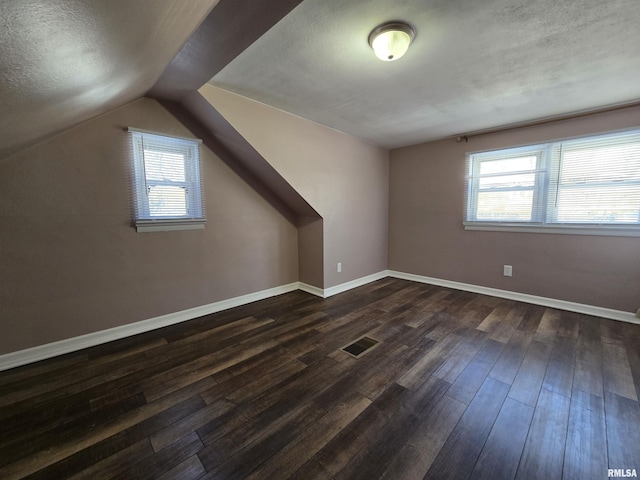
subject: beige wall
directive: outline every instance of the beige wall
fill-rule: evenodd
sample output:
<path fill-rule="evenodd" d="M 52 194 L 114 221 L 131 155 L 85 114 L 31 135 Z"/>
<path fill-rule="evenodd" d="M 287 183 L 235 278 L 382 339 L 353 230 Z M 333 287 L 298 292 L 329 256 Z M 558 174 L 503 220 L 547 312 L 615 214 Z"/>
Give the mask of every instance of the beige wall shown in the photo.
<path fill-rule="evenodd" d="M 324 286 L 327 288 L 385 270 L 387 265 L 388 191 L 388 151 L 348 135 L 207 84 L 198 90 L 292 186 L 323 217 L 324 239 Z M 342 273 L 337 273 L 336 264 L 342 262 Z"/>
<path fill-rule="evenodd" d="M 322 216 L 324 220 L 300 224 L 300 231 L 207 149 L 203 148 L 202 168 L 208 225 L 205 230 L 138 234 L 131 226 L 130 186 L 131 162 L 125 125 L 188 137 L 191 133 L 156 101 L 143 98 L 0 162 L 0 327 L 0 354 L 118 326 L 301 280 L 329 287 L 384 270 L 388 268 L 400 271 L 628 311 L 640 308 L 640 242 L 638 238 L 463 231 L 462 224 L 465 152 L 532 143 L 640 125 L 640 108 L 472 138 L 467 144 L 446 140 L 391 151 L 390 165 L 386 151 L 322 126 L 212 87 L 204 89 L 206 96 Z M 323 272 L 298 260 L 299 235 L 315 237 L 324 230 Z M 514 277 L 502 277 L 502 264 L 514 265 Z M 318 251 L 300 252 L 301 257 L 318 255 Z M 336 273 L 336 262 L 343 262 L 343 273 Z M 389 222 L 387 246 L 387 208 L 389 204 Z"/>
<path fill-rule="evenodd" d="M 640 107 L 615 112 L 470 138 L 468 143 L 458 143 L 450 139 L 393 150 L 390 154 L 390 193 L 389 268 L 393 270 L 598 306 L 633 312 L 640 306 L 640 237 L 619 237 L 465 231 L 462 227 L 465 153 L 527 144 L 636 126 L 640 126 Z M 513 278 L 502 276 L 503 264 L 513 265 Z"/>
<path fill-rule="evenodd" d="M 131 227 L 130 186 L 131 163 L 127 135 L 121 127 L 130 126 L 174 135 L 191 136 L 188 130 L 155 101 L 143 98 L 0 162 L 0 343 L 1 354 L 130 323 L 298 281 L 297 229 L 207 149 L 203 148 L 202 167 L 207 225 L 204 231 L 159 232 L 139 234 Z"/>
<path fill-rule="evenodd" d="M 323 271 L 323 220 L 315 218 L 303 217 L 298 220 L 298 235 L 299 269 L 298 273 L 300 282 L 313 286 L 323 285 L 323 280 L 324 276 Z"/>

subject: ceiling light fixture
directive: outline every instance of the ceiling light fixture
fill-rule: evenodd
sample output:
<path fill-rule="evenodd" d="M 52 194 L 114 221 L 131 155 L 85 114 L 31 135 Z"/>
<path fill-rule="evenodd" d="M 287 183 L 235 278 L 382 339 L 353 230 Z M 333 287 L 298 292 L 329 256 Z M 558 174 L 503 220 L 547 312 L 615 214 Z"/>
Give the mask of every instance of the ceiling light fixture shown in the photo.
<path fill-rule="evenodd" d="M 369 43 L 378 58 L 384 61 L 393 61 L 402 57 L 415 37 L 415 31 L 410 25 L 400 22 L 388 22 L 377 27 L 369 34 Z"/>

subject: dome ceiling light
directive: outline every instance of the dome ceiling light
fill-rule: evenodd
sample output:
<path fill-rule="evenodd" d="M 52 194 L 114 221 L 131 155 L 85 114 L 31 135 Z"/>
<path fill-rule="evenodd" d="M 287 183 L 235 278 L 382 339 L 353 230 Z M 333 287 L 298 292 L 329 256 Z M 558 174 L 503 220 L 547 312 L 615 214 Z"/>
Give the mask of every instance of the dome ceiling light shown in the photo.
<path fill-rule="evenodd" d="M 410 25 L 400 22 L 388 22 L 377 27 L 369 34 L 369 43 L 378 58 L 384 61 L 393 61 L 402 57 L 408 49 L 415 36 L 415 31 Z"/>

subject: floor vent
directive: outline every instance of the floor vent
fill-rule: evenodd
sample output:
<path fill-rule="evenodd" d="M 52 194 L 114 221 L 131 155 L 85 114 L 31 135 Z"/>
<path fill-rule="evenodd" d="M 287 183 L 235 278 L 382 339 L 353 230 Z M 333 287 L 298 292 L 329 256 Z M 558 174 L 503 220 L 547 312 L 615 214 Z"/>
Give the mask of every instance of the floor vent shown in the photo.
<path fill-rule="evenodd" d="M 379 341 L 369 337 L 364 336 L 346 346 L 340 349 L 354 357 L 358 358 L 370 351 L 379 344 Z"/>

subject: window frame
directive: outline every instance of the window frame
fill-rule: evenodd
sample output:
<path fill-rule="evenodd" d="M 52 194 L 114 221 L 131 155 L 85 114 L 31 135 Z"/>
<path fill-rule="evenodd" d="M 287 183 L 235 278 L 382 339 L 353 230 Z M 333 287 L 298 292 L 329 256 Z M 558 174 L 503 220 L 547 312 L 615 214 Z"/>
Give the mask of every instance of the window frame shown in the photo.
<path fill-rule="evenodd" d="M 546 186 L 544 167 L 546 160 L 543 150 L 545 146 L 537 145 L 512 148 L 495 151 L 481 152 L 474 155 L 476 161 L 467 163 L 468 171 L 467 182 L 473 184 L 467 186 L 466 212 L 469 214 L 465 216 L 467 223 L 506 223 L 499 220 L 478 220 L 478 197 L 481 192 L 494 191 L 533 191 L 532 202 L 532 212 L 530 221 L 522 221 L 510 220 L 509 223 L 526 224 L 532 224 L 541 223 L 541 218 L 543 214 L 540 209 L 541 196 L 545 196 Z M 528 157 L 530 156 L 536 157 L 536 167 L 532 170 L 515 170 L 491 175 L 479 173 L 484 162 L 498 161 L 506 157 Z M 498 187 L 490 189 L 481 189 L 479 181 L 483 178 L 492 178 L 504 176 L 522 175 L 533 174 L 535 179 L 533 187 Z M 469 220 L 469 216 L 474 217 Z"/>
<path fill-rule="evenodd" d="M 551 199 L 556 197 L 561 187 L 560 178 L 563 146 L 580 145 L 611 137 L 627 135 L 640 135 L 640 130 L 636 128 L 614 132 L 578 137 L 539 144 L 494 150 L 466 153 L 466 170 L 463 225 L 465 230 L 520 232 L 620 236 L 640 236 L 640 215 L 637 223 L 558 222 L 558 207 L 553 205 Z M 532 216 L 531 221 L 504 220 L 478 220 L 478 196 L 481 191 L 479 181 L 484 176 L 478 175 L 483 162 L 492 161 L 510 157 L 532 156 L 539 154 L 534 189 L 534 196 L 532 200 Z M 583 187 L 578 186 L 572 188 L 587 188 L 592 184 L 586 181 Z M 506 172 L 502 175 L 513 175 L 521 172 Z M 625 187 L 639 182 L 625 182 Z M 611 181 L 611 185 L 620 186 L 620 183 Z"/>
<path fill-rule="evenodd" d="M 129 127 L 125 129 L 130 133 L 134 170 L 133 180 L 134 206 L 134 224 L 138 232 L 150 232 L 180 230 L 203 230 L 206 222 L 202 192 L 199 151 L 202 141 L 198 139 L 172 136 Z M 146 174 L 145 167 L 145 142 L 149 142 L 149 148 L 165 153 L 182 155 L 184 159 L 184 181 L 166 179 L 149 179 Z M 152 187 L 167 186 L 185 188 L 185 203 L 186 211 L 185 215 L 152 215 L 149 194 Z"/>

